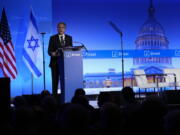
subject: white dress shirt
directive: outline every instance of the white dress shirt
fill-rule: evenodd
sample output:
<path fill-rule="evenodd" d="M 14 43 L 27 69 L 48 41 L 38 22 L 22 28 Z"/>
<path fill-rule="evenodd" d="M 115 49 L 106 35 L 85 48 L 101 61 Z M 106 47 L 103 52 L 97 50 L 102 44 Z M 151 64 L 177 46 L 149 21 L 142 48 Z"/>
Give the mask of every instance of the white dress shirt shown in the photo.
<path fill-rule="evenodd" d="M 65 34 L 61 35 L 59 35 L 59 39 L 61 43 L 61 36 L 65 44 Z"/>

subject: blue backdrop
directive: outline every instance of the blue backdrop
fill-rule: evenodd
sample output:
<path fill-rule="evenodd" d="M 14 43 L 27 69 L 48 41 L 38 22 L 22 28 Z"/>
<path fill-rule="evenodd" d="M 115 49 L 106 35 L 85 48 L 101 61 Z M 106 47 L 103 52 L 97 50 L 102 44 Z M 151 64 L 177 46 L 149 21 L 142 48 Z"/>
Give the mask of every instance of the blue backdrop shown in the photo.
<path fill-rule="evenodd" d="M 134 53 L 135 45 L 135 41 L 138 35 L 139 30 L 143 23 L 147 20 L 148 16 L 149 0 L 85 0 L 42 0 L 0 0 L 0 10 L 5 7 L 11 31 L 13 43 L 14 43 L 17 62 L 18 75 L 17 79 L 13 80 L 11 86 L 13 96 L 24 94 L 31 94 L 31 76 L 30 72 L 22 60 L 22 52 L 30 14 L 31 7 L 37 20 L 38 26 L 40 32 L 46 32 L 45 39 L 45 48 L 46 70 L 46 86 L 48 90 L 51 90 L 51 81 L 50 70 L 48 66 L 49 62 L 49 57 L 47 53 L 48 43 L 50 35 L 55 34 L 56 32 L 56 26 L 59 21 L 63 21 L 67 23 L 67 33 L 73 36 L 73 41 L 78 41 L 84 43 L 88 50 L 93 50 L 86 54 L 85 53 L 84 64 L 84 75 L 97 73 L 105 73 L 112 69 L 117 73 L 121 72 L 121 64 L 119 51 L 120 49 L 120 37 L 107 22 L 112 21 L 122 30 L 123 34 L 124 48 L 127 55 L 125 58 L 125 71 L 129 72 L 133 64 L 132 57 L 136 57 L 136 53 Z M 158 21 L 164 28 L 166 36 L 169 41 L 169 50 L 165 50 L 168 52 L 159 52 L 159 56 L 165 56 L 172 57 L 172 63 L 174 67 L 180 67 L 179 59 L 180 39 L 179 40 L 180 32 L 180 2 L 177 0 L 154 0 L 155 16 Z M 43 77 L 34 80 L 34 93 L 40 93 L 43 88 Z M 140 57 L 144 57 L 144 52 L 139 52 Z M 153 56 L 151 51 L 149 54 Z M 76 42 L 74 45 L 78 45 Z"/>

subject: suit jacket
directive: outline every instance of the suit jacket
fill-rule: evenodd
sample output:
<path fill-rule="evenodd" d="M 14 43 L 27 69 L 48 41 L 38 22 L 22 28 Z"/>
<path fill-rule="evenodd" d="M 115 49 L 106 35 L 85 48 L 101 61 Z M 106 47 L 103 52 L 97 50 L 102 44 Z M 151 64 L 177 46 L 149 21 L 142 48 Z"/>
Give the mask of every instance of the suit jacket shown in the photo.
<path fill-rule="evenodd" d="M 57 34 L 52 36 L 51 35 L 49 42 L 48 52 L 49 56 L 51 56 L 50 62 L 49 66 L 52 67 L 57 65 L 58 63 L 58 58 L 63 56 L 63 53 L 61 52 L 60 56 L 53 56 L 51 55 L 53 51 L 54 52 L 58 50 L 58 48 L 62 48 L 62 46 L 59 39 L 59 35 Z M 66 34 L 65 35 L 65 47 L 72 46 L 72 37 Z"/>

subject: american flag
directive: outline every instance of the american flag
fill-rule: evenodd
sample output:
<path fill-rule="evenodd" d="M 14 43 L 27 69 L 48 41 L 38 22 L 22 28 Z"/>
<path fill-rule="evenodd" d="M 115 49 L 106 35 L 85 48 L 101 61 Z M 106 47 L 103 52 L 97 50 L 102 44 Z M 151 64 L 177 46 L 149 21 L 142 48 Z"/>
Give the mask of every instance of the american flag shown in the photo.
<path fill-rule="evenodd" d="M 11 36 L 9 27 L 5 11 L 5 10 L 3 7 L 2 14 L 0 24 L 0 67 L 2 70 L 5 77 L 8 77 L 12 79 L 15 79 L 17 75 L 16 62 L 15 54 L 14 49 L 14 47 L 11 40 Z"/>

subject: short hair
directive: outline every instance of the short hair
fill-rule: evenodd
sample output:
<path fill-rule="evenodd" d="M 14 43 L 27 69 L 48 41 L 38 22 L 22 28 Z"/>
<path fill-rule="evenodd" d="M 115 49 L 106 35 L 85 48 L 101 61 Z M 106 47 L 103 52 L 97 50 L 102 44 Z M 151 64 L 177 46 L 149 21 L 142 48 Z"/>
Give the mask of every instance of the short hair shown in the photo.
<path fill-rule="evenodd" d="M 64 22 L 59 22 L 57 25 L 57 26 L 61 24 L 63 24 L 66 28 L 66 23 Z"/>
<path fill-rule="evenodd" d="M 122 90 L 122 94 L 125 99 L 125 100 L 130 101 L 134 101 L 135 99 L 135 94 L 132 88 L 130 87 L 124 87 Z"/>
<path fill-rule="evenodd" d="M 82 88 L 77 88 L 75 91 L 74 96 L 82 96 L 80 95 L 85 96 L 86 95 L 85 90 Z"/>

